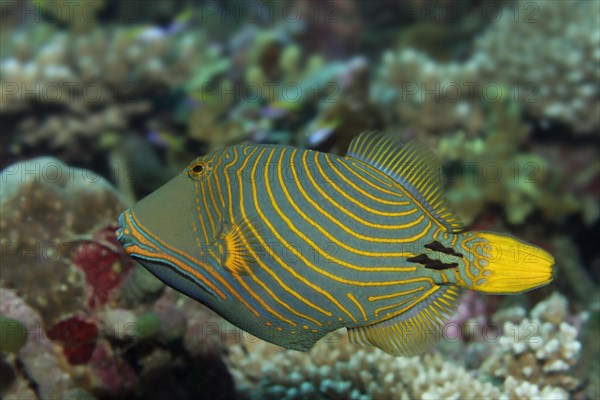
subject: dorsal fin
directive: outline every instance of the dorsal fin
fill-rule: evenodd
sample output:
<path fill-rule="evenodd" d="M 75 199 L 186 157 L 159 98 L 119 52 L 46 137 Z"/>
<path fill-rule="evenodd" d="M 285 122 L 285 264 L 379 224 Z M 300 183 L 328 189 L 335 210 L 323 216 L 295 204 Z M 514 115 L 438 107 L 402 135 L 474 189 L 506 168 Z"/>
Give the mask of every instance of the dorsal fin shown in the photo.
<path fill-rule="evenodd" d="M 459 219 L 446 204 L 442 182 L 441 164 L 436 154 L 420 142 L 414 140 L 404 145 L 394 138 L 377 132 L 366 132 L 353 139 L 346 155 L 362 161 L 380 170 L 390 176 L 404 188 L 430 212 L 448 231 L 453 233 L 462 231 L 463 227 Z"/>
<path fill-rule="evenodd" d="M 453 315 L 457 309 L 459 290 L 456 286 L 441 286 L 426 299 L 406 312 L 387 320 L 370 325 L 347 329 L 350 341 L 358 344 L 375 346 L 390 354 L 397 356 L 410 357 L 417 355 L 427 350 L 442 338 L 444 325 Z"/>

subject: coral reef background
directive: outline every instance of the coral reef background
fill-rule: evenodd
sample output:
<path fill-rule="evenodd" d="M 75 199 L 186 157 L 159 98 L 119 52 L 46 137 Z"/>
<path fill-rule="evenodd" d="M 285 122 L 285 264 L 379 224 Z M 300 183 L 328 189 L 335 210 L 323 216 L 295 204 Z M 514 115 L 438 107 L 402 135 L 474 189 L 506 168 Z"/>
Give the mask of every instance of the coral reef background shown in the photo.
<path fill-rule="evenodd" d="M 393 399 L 492 398 L 503 399 L 600 399 L 600 230 L 600 1 L 566 0 L 409 0 L 405 1 L 299 0 L 251 1 L 199 0 L 1 0 L 0 5 L 0 359 L 0 399 Z M 557 275 L 550 287 L 510 298 L 463 292 L 461 307 L 433 350 L 412 359 L 393 358 L 378 350 L 349 344 L 343 331 L 327 337 L 308 353 L 284 350 L 243 333 L 201 305 L 168 288 L 123 253 L 114 235 L 118 213 L 174 176 L 190 159 L 219 147 L 242 142 L 286 144 L 343 154 L 353 137 L 366 130 L 382 130 L 404 141 L 416 138 L 434 148 L 442 161 L 448 200 L 468 228 L 509 232 L 549 250 L 557 260 Z"/>

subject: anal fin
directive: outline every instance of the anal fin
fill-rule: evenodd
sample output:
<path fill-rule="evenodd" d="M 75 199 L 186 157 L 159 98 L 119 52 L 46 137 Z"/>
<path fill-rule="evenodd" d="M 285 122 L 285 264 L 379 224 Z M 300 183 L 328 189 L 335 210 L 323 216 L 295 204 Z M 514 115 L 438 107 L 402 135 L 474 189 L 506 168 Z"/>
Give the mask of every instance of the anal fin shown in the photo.
<path fill-rule="evenodd" d="M 411 357 L 419 354 L 427 350 L 440 340 L 443 332 L 444 325 L 457 309 L 459 290 L 456 286 L 440 286 L 438 290 L 431 295 L 425 300 L 406 312 L 390 319 L 371 325 L 348 329 L 349 341 L 364 345 L 371 345 L 377 347 L 390 354 L 396 356 Z"/>

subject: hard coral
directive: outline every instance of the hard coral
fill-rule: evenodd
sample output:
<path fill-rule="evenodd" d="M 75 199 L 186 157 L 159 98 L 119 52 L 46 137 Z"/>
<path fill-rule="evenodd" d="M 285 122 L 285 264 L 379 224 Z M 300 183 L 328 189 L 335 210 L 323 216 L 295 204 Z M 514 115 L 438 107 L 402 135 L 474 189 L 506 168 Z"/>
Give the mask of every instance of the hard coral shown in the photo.
<path fill-rule="evenodd" d="M 24 347 L 17 353 L 18 361 L 22 367 L 15 370 L 23 372 L 17 376 L 18 381 L 13 388 L 16 392 L 7 393 L 6 398 L 10 398 L 14 394 L 14 399 L 20 399 L 19 395 L 24 396 L 27 392 L 22 389 L 26 386 L 32 386 L 30 382 L 35 382 L 36 394 L 43 398 L 62 398 L 65 392 L 76 387 L 72 377 L 62 370 L 62 357 L 58 348 L 53 345 L 42 331 L 43 322 L 40 314 L 29 305 L 12 290 L 0 287 L 0 314 L 20 320 L 27 326 L 30 337 Z"/>
<path fill-rule="evenodd" d="M 503 334 L 498 341 L 499 346 L 495 346 L 491 355 L 481 368 L 497 378 L 506 379 L 510 377 L 519 381 L 525 381 L 538 387 L 551 386 L 567 390 L 572 390 L 577 387 L 579 381 L 570 374 L 570 369 L 577 362 L 581 347 L 581 343 L 577 340 L 578 332 L 577 328 L 565 320 L 568 314 L 568 302 L 559 294 L 555 293 L 548 298 L 535 306 L 528 316 L 517 322 L 504 322 Z"/>
<path fill-rule="evenodd" d="M 309 353 L 302 353 L 281 349 L 263 342 L 254 343 L 247 354 L 241 346 L 233 346 L 230 356 L 231 370 L 240 392 L 249 392 L 251 398 L 286 399 L 319 398 L 356 399 L 424 398 L 430 399 L 449 398 L 498 398 L 501 391 L 491 384 L 478 380 L 463 368 L 446 361 L 439 354 L 433 355 L 429 354 L 412 358 L 398 358 L 385 354 L 380 349 L 370 348 L 358 349 L 338 333 L 321 341 Z"/>
<path fill-rule="evenodd" d="M 90 161 L 103 156 L 106 134 L 111 132 L 128 133 L 143 120 L 141 129 L 144 134 L 150 131 L 172 131 L 175 124 L 174 112 L 156 113 L 166 108 L 165 95 L 173 95 L 173 104 L 183 99 L 175 94 L 193 74 L 211 61 L 206 38 L 202 29 L 183 26 L 178 30 L 169 31 L 156 26 L 95 27 L 91 31 L 74 35 L 57 29 L 49 24 L 37 23 L 6 33 L 0 52 L 0 64 L 2 72 L 0 79 L 0 115 L 6 118 L 3 128 L 7 144 L 0 151 L 3 160 L 28 154 L 52 154 L 66 160 Z"/>
<path fill-rule="evenodd" d="M 497 20 L 491 22 L 473 46 L 470 57 L 464 61 L 439 63 L 428 55 L 410 48 L 385 53 L 374 93 L 380 104 L 391 112 L 392 122 L 422 133 L 439 133 L 460 129 L 472 134 L 482 130 L 488 115 L 482 106 L 492 103 L 503 97 L 511 96 L 531 115 L 540 120 L 555 120 L 569 125 L 573 132 L 592 134 L 600 125 L 600 71 L 597 66 L 600 61 L 600 3 L 596 1 L 528 1 L 522 0 L 500 9 Z"/>
<path fill-rule="evenodd" d="M 49 325 L 62 315 L 81 310 L 83 301 L 82 286 L 83 274 L 70 264 L 74 249 L 83 240 L 94 241 L 94 232 L 114 222 L 125 206 L 118 193 L 105 179 L 90 171 L 71 167 L 54 158 L 44 157 L 14 164 L 4 169 L 0 175 L 2 186 L 0 193 L 0 241 L 4 257 L 0 276 L 3 286 L 25 288 L 23 295 L 31 305 L 41 312 Z"/>
<path fill-rule="evenodd" d="M 338 332 L 319 341 L 307 354 L 288 350 L 245 336 L 245 341 L 231 345 L 228 357 L 230 369 L 240 393 L 248 393 L 250 398 L 295 399 L 309 398 L 372 399 L 406 398 L 432 399 L 451 398 L 508 398 L 531 399 L 547 398 L 566 399 L 576 383 L 569 375 L 569 368 L 574 364 L 579 348 L 576 338 L 577 330 L 564 320 L 569 318 L 565 300 L 559 295 L 554 295 L 535 307 L 528 319 L 524 319 L 519 327 L 507 326 L 499 340 L 488 340 L 467 345 L 467 353 L 472 348 L 481 353 L 492 354 L 482 369 L 468 370 L 457 361 L 453 361 L 439 353 L 428 353 L 412 358 L 399 358 L 388 355 L 373 347 L 359 348 L 349 343 L 345 334 Z M 523 334 L 528 321 L 536 321 L 541 327 L 531 343 L 524 341 Z M 516 331 L 522 336 L 514 340 L 509 336 Z M 525 312 L 514 314 L 523 319 Z"/>
<path fill-rule="evenodd" d="M 5 168 L 1 173 L 2 190 L 0 194 L 0 205 L 3 217 L 1 224 L 3 243 L 9 242 L 18 247 L 30 247 L 41 242 L 65 242 L 74 240 L 114 221 L 125 206 L 118 193 L 107 180 L 92 171 L 72 167 L 52 157 L 40 157 L 16 163 Z"/>
<path fill-rule="evenodd" d="M 600 126 L 600 70 L 598 66 L 600 59 L 600 1 L 532 1 L 519 0 L 513 5 L 504 9 L 500 17 L 476 42 L 474 58 L 485 61 L 480 65 L 483 81 L 504 82 L 521 91 L 523 107 L 536 118 L 553 119 L 568 124 L 575 133 L 594 134 Z"/>
<path fill-rule="evenodd" d="M 484 124 L 485 128 L 480 134 L 470 135 L 463 131 L 443 137 L 438 143 L 437 152 L 446 164 L 446 168 L 450 176 L 447 197 L 451 205 L 466 225 L 470 225 L 489 205 L 496 205 L 502 208 L 509 223 L 520 224 L 536 211 L 540 211 L 551 221 L 560 222 L 583 207 L 581 200 L 577 199 L 569 192 L 562 189 L 567 177 L 551 167 L 551 161 L 528 149 L 530 126 L 522 121 L 519 104 L 508 98 L 490 106 L 490 117 Z"/>
<path fill-rule="evenodd" d="M 384 54 L 382 63 L 372 89 L 372 96 L 388 116 L 389 124 L 406 128 L 421 136 L 425 134 L 438 134 L 457 129 L 463 129 L 471 134 L 483 129 L 486 117 L 481 96 L 481 88 L 474 88 L 475 82 L 480 82 L 478 64 L 474 61 L 469 61 L 463 64 L 458 62 L 445 63 L 437 63 L 427 55 L 409 48 L 398 52 L 388 51 Z"/>

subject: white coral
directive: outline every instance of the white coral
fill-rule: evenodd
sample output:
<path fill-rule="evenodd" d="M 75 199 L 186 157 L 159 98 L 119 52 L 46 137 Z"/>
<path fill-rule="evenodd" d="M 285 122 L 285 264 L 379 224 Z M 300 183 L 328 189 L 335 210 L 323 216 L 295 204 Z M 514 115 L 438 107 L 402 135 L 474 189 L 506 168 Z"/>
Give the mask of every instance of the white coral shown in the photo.
<path fill-rule="evenodd" d="M 594 132 L 600 125 L 600 72 L 598 65 L 600 54 L 598 47 L 600 40 L 600 1 L 526 1 L 522 0 L 503 11 L 500 19 L 489 28 L 474 46 L 482 59 L 488 58 L 496 68 L 485 68 L 483 78 L 491 80 L 509 82 L 523 91 L 529 85 L 533 101 L 523 101 L 524 108 L 539 117 L 551 117 L 568 124 L 577 132 Z"/>
<path fill-rule="evenodd" d="M 450 399 L 473 398 L 512 399 L 567 399 L 569 391 L 577 381 L 569 377 L 569 370 L 576 360 L 579 349 L 576 328 L 565 322 L 554 324 L 535 319 L 530 316 L 515 323 L 506 321 L 505 330 L 498 343 L 488 343 L 487 347 L 492 354 L 481 370 L 469 371 L 456 362 L 446 359 L 439 353 L 428 353 L 414 358 L 396 358 L 372 347 L 361 348 L 349 343 L 344 333 L 339 332 L 319 342 L 307 353 L 286 350 L 264 342 L 253 340 L 246 344 L 238 343 L 229 348 L 228 362 L 239 392 L 250 393 L 251 398 L 284 399 L 322 398 L 377 399 Z M 551 297 L 539 306 L 538 311 L 558 301 L 565 304 L 563 297 Z M 487 372 L 503 381 L 499 386 L 491 384 Z M 524 312 L 518 315 L 528 315 Z"/>
<path fill-rule="evenodd" d="M 598 68 L 600 35 L 600 1 L 540 1 L 520 0 L 502 10 L 497 21 L 492 21 L 486 31 L 476 40 L 471 58 L 464 62 L 438 63 L 426 55 L 411 49 L 404 49 L 398 55 L 388 51 L 384 56 L 379 78 L 381 93 L 395 86 L 397 95 L 392 106 L 398 118 L 418 131 L 441 132 L 459 127 L 471 133 L 482 129 L 485 116 L 481 104 L 493 103 L 500 98 L 513 97 L 530 113 L 541 119 L 551 118 L 570 125 L 575 133 L 594 133 L 600 125 L 600 72 Z M 456 88 L 460 88 L 459 96 L 454 99 Z M 390 103 L 390 96 L 385 96 L 384 103 Z M 467 93 L 475 93 L 474 98 L 468 98 Z M 494 94 L 498 91 L 504 92 L 498 97 Z M 377 93 L 375 98 L 384 99 Z"/>
<path fill-rule="evenodd" d="M 577 361 L 581 348 L 581 343 L 577 340 L 578 333 L 577 328 L 564 320 L 568 312 L 568 305 L 566 299 L 558 293 L 555 293 L 537 305 L 529 314 L 529 318 L 524 318 L 518 322 L 506 321 L 503 328 L 503 334 L 499 340 L 500 347 L 495 348 L 489 359 L 484 363 L 483 370 L 487 371 L 498 378 L 518 378 L 539 386 L 557 386 L 569 390 L 574 388 L 578 382 L 570 375 L 570 369 Z M 517 397 L 524 391 L 531 390 L 525 385 L 518 390 L 511 388 Z"/>
<path fill-rule="evenodd" d="M 425 399 L 490 398 L 499 398 L 501 391 L 490 383 L 481 381 L 462 367 L 443 359 L 439 354 L 426 354 L 420 357 L 406 358 L 395 358 L 375 348 L 359 348 L 349 343 L 343 334 L 336 334 L 327 339 L 320 341 L 308 354 L 287 350 L 262 342 L 249 344 L 247 353 L 241 344 L 231 347 L 229 355 L 230 369 L 240 392 L 250 392 L 253 398 L 275 398 L 296 399 L 309 397 L 314 398 L 385 399 L 395 398 L 402 399 L 421 398 Z"/>

